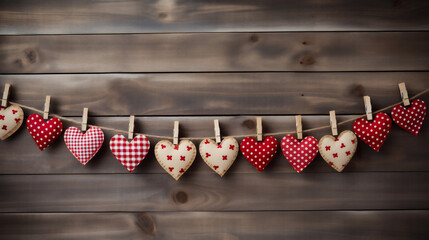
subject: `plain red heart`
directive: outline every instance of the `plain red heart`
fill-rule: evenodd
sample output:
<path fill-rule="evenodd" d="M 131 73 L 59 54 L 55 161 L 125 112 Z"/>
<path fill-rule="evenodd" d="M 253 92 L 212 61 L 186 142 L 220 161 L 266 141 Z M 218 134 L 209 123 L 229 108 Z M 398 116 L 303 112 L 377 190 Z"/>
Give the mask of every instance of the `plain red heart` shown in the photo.
<path fill-rule="evenodd" d="M 244 156 L 258 171 L 262 172 L 275 155 L 277 151 L 277 139 L 271 136 L 268 136 L 263 139 L 263 141 L 259 142 L 255 139 L 251 137 L 244 138 L 240 145 L 241 151 Z"/>
<path fill-rule="evenodd" d="M 379 151 L 390 131 L 391 125 L 391 121 L 389 116 L 385 113 L 377 113 L 373 121 L 369 122 L 366 118 L 360 118 L 355 121 L 353 125 L 353 129 L 357 136 L 363 141 L 375 150 Z"/>
<path fill-rule="evenodd" d="M 318 140 L 312 136 L 308 136 L 301 141 L 301 142 L 296 139 L 293 135 L 287 135 L 282 138 L 281 144 L 281 148 L 284 155 L 289 162 L 298 173 L 299 173 L 310 164 L 317 154 L 318 152 Z"/>
<path fill-rule="evenodd" d="M 423 123 L 424 119 L 426 115 L 426 104 L 421 99 L 417 99 L 412 102 L 410 107 L 406 108 L 401 105 L 396 105 L 392 110 L 391 115 L 393 120 L 397 125 L 416 136 L 417 136 Z"/>
<path fill-rule="evenodd" d="M 53 143 L 56 138 L 61 134 L 63 126 L 61 121 L 57 118 L 52 118 L 45 122 L 43 118 L 38 114 L 33 114 L 28 117 L 27 122 L 27 128 L 34 141 L 35 141 L 40 150 L 42 151 L 52 143 Z"/>

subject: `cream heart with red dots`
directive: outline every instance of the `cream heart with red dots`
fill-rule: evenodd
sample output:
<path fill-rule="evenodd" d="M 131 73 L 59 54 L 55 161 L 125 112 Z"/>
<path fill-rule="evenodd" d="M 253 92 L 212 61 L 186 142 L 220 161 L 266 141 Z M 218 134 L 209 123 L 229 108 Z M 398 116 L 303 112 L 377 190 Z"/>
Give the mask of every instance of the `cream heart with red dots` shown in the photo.
<path fill-rule="evenodd" d="M 200 144 L 199 148 L 201 156 L 208 166 L 218 174 L 222 177 L 224 175 L 234 162 L 238 154 L 239 146 L 238 148 L 238 143 L 235 138 L 229 137 L 225 137 L 219 145 L 211 139 L 204 139 Z"/>
<path fill-rule="evenodd" d="M 410 107 L 406 108 L 401 105 L 396 105 L 392 110 L 391 115 L 393 120 L 397 125 L 416 136 L 417 136 L 423 123 L 424 119 L 426 115 L 426 104 L 421 99 L 417 99 L 412 102 Z"/>
<path fill-rule="evenodd" d="M 17 131 L 22 124 L 24 116 L 23 110 L 18 106 L 14 105 L 12 105 L 6 108 L 0 106 L 0 140 L 4 140 L 8 138 L 10 136 Z"/>
<path fill-rule="evenodd" d="M 270 162 L 276 153 L 277 151 L 277 139 L 271 136 L 268 136 L 263 139 L 263 141 L 259 142 L 252 137 L 248 137 L 244 138 L 240 145 L 240 149 L 243 155 L 258 171 L 262 172 L 264 169 Z"/>
<path fill-rule="evenodd" d="M 351 130 L 347 130 L 342 132 L 337 138 L 330 135 L 326 135 L 320 139 L 319 144 L 319 151 L 322 157 L 331 167 L 340 172 L 346 167 L 355 153 L 357 148 L 357 137 Z"/>
<path fill-rule="evenodd" d="M 30 134 L 40 150 L 42 151 L 52 143 L 56 140 L 61 133 L 63 128 L 62 122 L 57 118 L 52 118 L 45 122 L 42 116 L 38 114 L 33 114 L 28 117 L 27 122 L 27 128 Z"/>
<path fill-rule="evenodd" d="M 355 121 L 353 125 L 353 129 L 357 136 L 363 141 L 375 150 L 379 151 L 390 131 L 391 125 L 391 121 L 389 116 L 385 113 L 380 113 L 376 114 L 375 118 L 371 122 L 364 118 L 360 118 Z"/>
<path fill-rule="evenodd" d="M 122 135 L 118 134 L 111 138 L 110 143 L 110 148 L 113 154 L 123 166 L 127 168 L 129 172 L 132 172 L 143 160 L 146 156 L 149 151 L 150 145 L 149 139 L 143 135 L 139 135 L 135 136 L 133 140 L 130 142 Z"/>
<path fill-rule="evenodd" d="M 188 169 L 192 164 L 196 156 L 196 147 L 191 141 L 187 140 L 183 140 L 179 142 L 179 144 L 175 145 L 169 141 L 163 140 L 156 144 L 155 149 L 155 155 L 157 160 L 167 173 L 168 173 L 177 181 Z"/>
<path fill-rule="evenodd" d="M 293 135 L 287 135 L 282 138 L 281 144 L 281 148 L 284 155 L 289 162 L 298 173 L 299 173 L 310 164 L 317 154 L 318 152 L 318 143 L 317 139 L 311 136 L 308 136 L 301 141 L 301 142 L 296 139 Z"/>
<path fill-rule="evenodd" d="M 102 130 L 98 127 L 91 127 L 83 134 L 79 128 L 73 127 L 69 127 L 64 134 L 64 140 L 67 147 L 72 153 L 78 161 L 85 165 L 94 157 L 101 147 L 104 141 L 104 134 Z"/>

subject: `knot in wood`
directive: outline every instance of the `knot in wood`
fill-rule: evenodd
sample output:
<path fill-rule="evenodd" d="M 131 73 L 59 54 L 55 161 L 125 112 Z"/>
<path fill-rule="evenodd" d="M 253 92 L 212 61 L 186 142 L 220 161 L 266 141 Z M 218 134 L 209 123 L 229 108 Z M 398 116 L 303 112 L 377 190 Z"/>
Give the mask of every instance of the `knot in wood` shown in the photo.
<path fill-rule="evenodd" d="M 306 54 L 300 58 L 299 63 L 302 65 L 311 65 L 315 63 L 315 60 L 313 56 L 309 54 Z"/>
<path fill-rule="evenodd" d="M 254 42 L 258 42 L 259 40 L 259 36 L 255 34 L 253 34 L 249 37 L 249 41 Z"/>
<path fill-rule="evenodd" d="M 38 62 L 39 58 L 39 55 L 37 50 L 32 48 L 28 48 L 24 50 L 25 57 L 27 62 L 31 64 L 33 64 L 37 62 Z"/>
<path fill-rule="evenodd" d="M 357 97 L 363 97 L 365 94 L 364 88 L 361 84 L 353 86 L 350 92 L 353 95 Z"/>
<path fill-rule="evenodd" d="M 182 204 L 186 203 L 188 200 L 188 196 L 186 192 L 182 191 L 179 191 L 174 194 L 173 193 L 173 198 L 174 202 Z"/>
<path fill-rule="evenodd" d="M 248 119 L 246 121 L 245 119 L 242 123 L 242 127 L 243 126 L 249 129 L 255 129 L 256 127 L 256 122 L 254 120 Z"/>
<path fill-rule="evenodd" d="M 145 213 L 140 213 L 142 214 L 138 214 L 137 219 L 137 225 L 141 228 L 143 232 L 149 235 L 155 235 L 156 231 L 156 228 L 153 220 L 150 215 L 149 215 Z"/>

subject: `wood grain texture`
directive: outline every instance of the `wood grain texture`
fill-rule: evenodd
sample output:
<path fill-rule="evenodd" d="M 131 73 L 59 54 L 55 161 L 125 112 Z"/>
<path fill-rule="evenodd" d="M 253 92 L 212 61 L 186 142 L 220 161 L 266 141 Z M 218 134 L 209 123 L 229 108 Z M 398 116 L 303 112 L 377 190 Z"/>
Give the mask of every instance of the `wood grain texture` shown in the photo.
<path fill-rule="evenodd" d="M 371 96 L 373 109 L 378 109 L 401 101 L 398 85 L 401 81 L 406 83 L 410 97 L 429 87 L 429 72 L 375 72 L 301 73 L 192 73 L 182 74 L 178 73 L 164 74 L 58 74 L 0 75 L 0 87 L 7 83 L 12 83 L 10 100 L 42 109 L 46 95 L 52 95 L 51 112 L 66 116 L 81 116 L 83 107 L 88 107 L 91 115 L 126 116 L 133 115 L 169 115 L 173 116 L 194 115 L 243 115 L 326 114 L 334 108 L 338 114 L 360 114 L 364 113 L 363 95 Z M 428 103 L 429 98 L 423 97 Z"/>
<path fill-rule="evenodd" d="M 283 239 L 287 238 L 300 239 L 395 239 L 426 239 L 429 235 L 425 224 L 429 219 L 429 211 L 311 211 L 237 212 L 177 212 L 163 213 L 159 212 L 149 213 L 90 213 L 12 214 L 0 214 L 0 238 L 7 240 L 27 239 L 28 235 L 33 239 L 54 240 L 89 239 L 128 239 L 132 240 L 143 239 L 181 239 L 185 240 L 202 239 L 212 240 L 223 239 Z"/>
<path fill-rule="evenodd" d="M 429 32 L 312 32 L 308 33 L 200 33 L 178 34 L 137 34 L 115 35 L 66 35 L 0 36 L 0 73 L 79 73 L 112 72 L 211 72 L 234 71 L 403 71 L 422 71 L 429 70 L 429 46 L 427 42 Z"/>
<path fill-rule="evenodd" d="M 24 125 L 19 131 L 8 139 L 1 142 L 0 153 L 0 174 L 47 174 L 80 173 L 92 174 L 99 173 L 127 173 L 127 171 L 112 154 L 109 148 L 109 142 L 114 132 L 105 131 L 105 141 L 103 146 L 97 154 L 86 166 L 82 166 L 74 157 L 65 146 L 62 136 L 51 146 L 44 151 L 40 152 Z M 394 124 L 392 130 L 380 152 L 376 152 L 360 140 L 357 153 L 343 172 L 429 171 L 429 161 L 427 161 L 427 150 L 424 146 L 429 140 L 429 129 L 425 123 L 417 137 L 403 130 Z M 180 123 L 180 137 L 214 137 L 213 124 L 213 119 L 220 119 L 221 135 L 256 134 L 256 120 L 254 116 L 223 117 L 142 117 L 136 118 L 136 132 L 168 136 L 172 136 L 173 122 L 177 119 Z M 295 116 L 265 116 L 263 120 L 263 129 L 264 133 L 283 131 L 295 131 Z M 151 148 L 145 160 L 135 169 L 134 173 L 162 173 L 167 175 L 156 160 L 153 151 L 155 145 L 160 139 L 150 138 Z M 284 157 L 279 148 L 275 157 L 263 172 L 267 174 L 276 173 L 296 173 Z M 129 117 L 89 117 L 89 123 L 126 130 L 128 126 Z M 234 173 L 257 173 L 256 169 L 239 153 L 238 157 L 226 175 Z M 335 171 L 318 155 L 302 174 L 314 172 L 320 173 L 325 172 L 331 173 Z M 303 116 L 304 129 L 328 125 L 330 116 Z M 205 173 L 217 176 L 204 162 L 198 153 L 195 161 L 186 174 Z M 319 139 L 326 134 L 332 134 L 330 129 L 314 131 L 311 135 Z M 352 123 L 339 126 L 339 131 L 352 130 Z M 349 116 L 337 116 L 338 121 L 349 119 L 356 115 Z M 194 141 L 195 146 L 199 146 L 199 141 Z M 71 124 L 65 123 L 64 130 Z M 279 141 L 283 136 L 275 136 Z M 310 133 L 304 133 L 304 137 L 310 135 Z M 239 138 L 239 142 L 243 139 Z"/>
<path fill-rule="evenodd" d="M 23 0 L 5 0 L 0 2 L 0 34 L 68 34 L 119 33 L 172 32 L 200 32 L 291 31 L 360 31 L 429 30 L 429 23 L 427 19 L 429 5 L 427 1 L 419 0 L 400 1 L 396 0 L 388 1 L 344 1 L 338 0 L 323 2 L 309 0 L 295 1 L 270 0 L 262 1 L 251 0 L 247 1 L 232 1 L 224 0 L 211 2 L 194 0 L 188 1 L 165 0 L 125 1 L 88 1 L 80 0 L 71 2 L 50 0 L 39 1 Z"/>
<path fill-rule="evenodd" d="M 379 210 L 408 209 L 423 210 L 429 208 L 429 172 L 349 173 L 345 174 L 329 173 L 298 174 L 282 173 L 264 173 L 230 174 L 221 178 L 214 174 L 185 174 L 178 182 L 167 174 L 134 174 L 46 175 L 0 175 L 0 212 L 96 212 L 129 211 L 249 211 L 272 210 Z"/>

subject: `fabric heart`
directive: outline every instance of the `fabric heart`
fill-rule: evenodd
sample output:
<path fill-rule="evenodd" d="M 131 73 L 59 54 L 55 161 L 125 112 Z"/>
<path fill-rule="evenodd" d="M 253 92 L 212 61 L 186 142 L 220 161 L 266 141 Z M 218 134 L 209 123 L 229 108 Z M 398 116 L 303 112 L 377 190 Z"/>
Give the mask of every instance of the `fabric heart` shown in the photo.
<path fill-rule="evenodd" d="M 255 138 L 249 137 L 244 138 L 240 145 L 241 152 L 244 156 L 258 171 L 262 172 L 272 159 L 277 151 L 277 139 L 271 136 L 266 136 L 262 142 L 258 142 Z"/>
<path fill-rule="evenodd" d="M 127 168 L 129 172 L 132 172 L 143 160 L 149 151 L 150 143 L 147 137 L 143 135 L 137 135 L 130 143 L 123 135 L 117 134 L 111 138 L 110 143 L 110 148 L 113 154 L 119 161 L 123 165 Z"/>
<path fill-rule="evenodd" d="M 155 155 L 157 160 L 167 173 L 168 173 L 177 181 L 187 170 L 192 164 L 196 156 L 196 150 L 195 146 L 192 142 L 188 140 L 184 140 L 180 141 L 178 145 L 173 145 L 170 141 L 162 140 L 156 144 L 155 149 Z"/>
<path fill-rule="evenodd" d="M 62 122 L 57 118 L 51 118 L 46 123 L 41 115 L 37 114 L 33 114 L 28 117 L 27 122 L 27 128 L 30 134 L 40 150 L 42 151 L 57 139 L 61 133 L 63 128 Z"/>
<path fill-rule="evenodd" d="M 351 159 L 355 153 L 357 148 L 357 143 L 358 143 L 356 135 L 350 130 L 342 131 L 341 134 L 336 138 L 331 135 L 326 135 L 320 139 L 319 144 L 319 151 L 322 157 L 331 167 L 340 172 L 344 169 Z"/>
<path fill-rule="evenodd" d="M 299 173 L 305 168 L 309 165 L 316 156 L 318 152 L 318 143 L 317 139 L 311 136 L 308 136 L 301 141 L 301 142 L 296 139 L 293 135 L 287 135 L 282 138 L 281 144 L 281 148 L 284 155 L 289 162 L 298 173 Z"/>
<path fill-rule="evenodd" d="M 4 140 L 8 138 L 10 136 L 17 131 L 22 124 L 24 116 L 23 110 L 18 106 L 16 105 L 12 105 L 6 108 L 0 106 L 0 140 Z"/>
<path fill-rule="evenodd" d="M 219 145 L 211 139 L 205 139 L 201 142 L 199 147 L 201 156 L 208 166 L 214 170 L 218 174 L 222 177 L 231 166 L 234 162 L 238 154 L 238 150 L 239 148 L 238 143 L 235 138 L 229 137 L 225 137 Z"/>
<path fill-rule="evenodd" d="M 421 99 L 417 99 L 412 102 L 410 107 L 408 109 L 401 105 L 396 105 L 392 110 L 391 115 L 393 120 L 397 125 L 416 136 L 417 136 L 423 123 L 426 113 L 426 104 Z"/>
<path fill-rule="evenodd" d="M 372 122 L 366 121 L 368 120 L 364 118 L 360 118 L 355 121 L 353 125 L 353 129 L 357 136 L 363 141 L 375 150 L 379 151 L 390 131 L 391 126 L 391 122 L 390 117 L 386 114 L 381 112 L 377 114 Z"/>
<path fill-rule="evenodd" d="M 79 128 L 73 127 L 69 127 L 64 134 L 64 140 L 67 147 L 78 160 L 85 166 L 99 150 L 104 142 L 104 134 L 102 130 L 98 127 L 91 127 L 83 134 Z"/>

